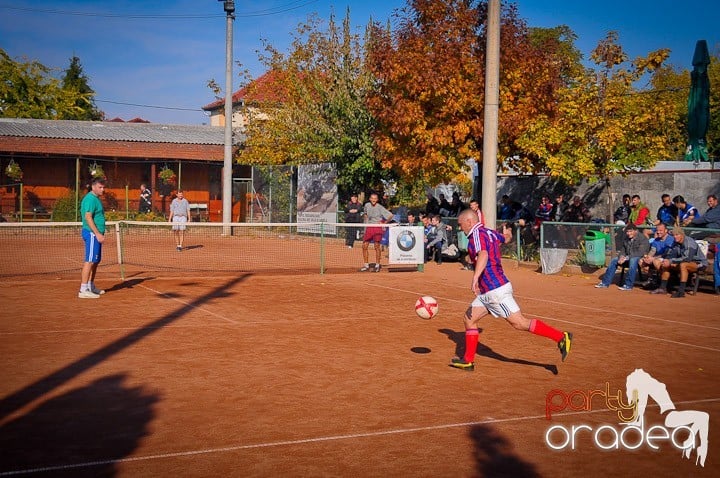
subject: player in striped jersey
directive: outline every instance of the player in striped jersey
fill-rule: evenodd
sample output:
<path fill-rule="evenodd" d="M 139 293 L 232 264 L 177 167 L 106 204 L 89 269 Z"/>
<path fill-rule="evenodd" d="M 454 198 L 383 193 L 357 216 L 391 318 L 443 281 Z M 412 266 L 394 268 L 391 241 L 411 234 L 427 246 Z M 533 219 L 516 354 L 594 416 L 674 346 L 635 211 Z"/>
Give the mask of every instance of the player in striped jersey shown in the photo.
<path fill-rule="evenodd" d="M 460 369 L 470 371 L 474 370 L 474 360 L 479 339 L 479 320 L 489 313 L 496 317 L 502 317 L 516 329 L 526 331 L 549 338 L 557 343 L 563 362 L 571 349 L 572 333 L 560 331 L 536 319 L 528 319 L 523 316 L 513 296 L 512 286 L 502 269 L 500 247 L 511 235 L 511 230 L 503 225 L 503 234 L 491 229 L 487 229 L 479 222 L 477 212 L 468 209 L 463 211 L 458 218 L 458 224 L 469 239 L 468 246 L 469 257 L 475 269 L 471 285 L 472 291 L 476 296 L 464 318 L 466 334 L 465 339 L 466 344 L 464 357 L 452 359 L 450 366 Z"/>

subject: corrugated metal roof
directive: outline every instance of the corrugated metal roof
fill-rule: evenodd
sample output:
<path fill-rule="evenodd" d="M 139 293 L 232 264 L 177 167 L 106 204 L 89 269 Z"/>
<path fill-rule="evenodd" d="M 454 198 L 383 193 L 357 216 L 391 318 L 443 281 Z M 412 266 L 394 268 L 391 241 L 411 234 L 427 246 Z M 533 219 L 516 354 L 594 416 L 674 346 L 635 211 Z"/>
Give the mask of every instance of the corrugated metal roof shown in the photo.
<path fill-rule="evenodd" d="M 98 122 L 88 121 L 48 120 L 13 118 L 0 118 L 0 138 L 4 136 L 89 140 L 165 143 L 215 145 L 224 145 L 224 127 L 210 126 L 175 125 L 144 123 Z M 234 142 L 243 139 L 234 134 Z"/>

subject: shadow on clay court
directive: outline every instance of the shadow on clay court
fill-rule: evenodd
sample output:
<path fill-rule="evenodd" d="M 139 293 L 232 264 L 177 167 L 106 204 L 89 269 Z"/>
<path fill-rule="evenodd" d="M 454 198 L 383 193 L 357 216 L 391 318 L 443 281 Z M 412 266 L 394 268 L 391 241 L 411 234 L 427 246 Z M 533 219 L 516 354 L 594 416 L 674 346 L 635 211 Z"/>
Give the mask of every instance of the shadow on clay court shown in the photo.
<path fill-rule="evenodd" d="M 196 245 L 183 246 L 183 250 L 190 250 L 197 249 L 205 247 L 204 246 L 200 244 Z"/>
<path fill-rule="evenodd" d="M 509 358 L 495 352 L 481 341 L 478 345 L 477 351 L 477 355 L 505 362 L 534 366 L 543 368 L 549 371 L 554 375 L 558 375 L 558 370 L 556 365 L 552 364 L 546 364 L 515 358 Z M 463 357 L 465 349 L 465 331 L 456 331 L 449 329 L 439 329 L 438 331 L 446 335 L 449 339 L 455 343 L 455 355 L 458 357 Z M 479 329 L 479 332 L 482 333 L 483 329 Z"/>
<path fill-rule="evenodd" d="M 513 451 L 513 447 L 510 441 L 493 428 L 484 424 L 472 425 L 468 433 L 474 444 L 474 457 L 476 461 L 477 476 L 494 477 L 541 478 L 534 465 L 523 460 Z"/>
<path fill-rule="evenodd" d="M 132 454 L 143 438 L 150 433 L 149 427 L 155 415 L 154 406 L 161 399 L 158 395 L 141 386 L 126 385 L 127 377 L 124 373 L 98 378 L 88 385 L 68 391 L 41 404 L 27 413 L 3 425 L 0 429 L 0 441 L 3 451 L 0 455 L 0 473 L 21 474 L 44 468 L 54 476 L 93 477 L 116 476 L 116 461 Z"/>
<path fill-rule="evenodd" d="M 175 310 L 168 313 L 154 321 L 80 358 L 73 362 L 0 400 L 0 419 L 4 418 L 62 385 L 74 378 L 149 336 L 161 330 L 166 326 L 182 318 L 191 311 L 215 298 L 229 295 L 227 290 L 247 279 L 252 274 L 244 274 L 229 280 L 215 288 L 189 302 L 183 304 Z"/>
<path fill-rule="evenodd" d="M 143 277 L 141 278 L 129 279 L 114 285 L 107 289 L 105 289 L 106 293 L 113 292 L 125 289 L 131 289 L 135 286 L 140 284 L 148 280 L 154 279 L 154 277 Z"/>

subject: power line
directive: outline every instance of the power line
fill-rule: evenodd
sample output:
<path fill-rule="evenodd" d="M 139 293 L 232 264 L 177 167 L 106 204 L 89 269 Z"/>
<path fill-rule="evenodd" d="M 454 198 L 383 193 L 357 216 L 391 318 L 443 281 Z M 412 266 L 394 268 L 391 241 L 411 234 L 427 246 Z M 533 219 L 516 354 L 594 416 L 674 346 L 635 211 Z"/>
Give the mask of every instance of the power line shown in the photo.
<path fill-rule="evenodd" d="M 134 103 L 122 102 L 107 100 L 94 99 L 95 102 L 100 103 L 106 103 L 119 105 L 158 109 L 171 110 L 188 111 L 203 112 L 203 110 L 199 108 L 192 108 L 172 107 L 155 105 L 139 104 Z"/>
<path fill-rule="evenodd" d="M 20 7 L 9 5 L 0 5 L 0 9 L 13 10 L 23 12 L 76 16 L 95 17 L 127 19 L 176 19 L 180 20 L 189 19 L 200 19 L 223 18 L 227 15 L 223 13 L 217 14 L 133 14 L 101 13 L 36 8 L 28 7 Z M 236 12 L 235 17 L 243 18 L 275 15 L 298 9 L 317 2 L 319 0 L 294 0 L 286 4 L 259 10 L 244 12 Z"/>

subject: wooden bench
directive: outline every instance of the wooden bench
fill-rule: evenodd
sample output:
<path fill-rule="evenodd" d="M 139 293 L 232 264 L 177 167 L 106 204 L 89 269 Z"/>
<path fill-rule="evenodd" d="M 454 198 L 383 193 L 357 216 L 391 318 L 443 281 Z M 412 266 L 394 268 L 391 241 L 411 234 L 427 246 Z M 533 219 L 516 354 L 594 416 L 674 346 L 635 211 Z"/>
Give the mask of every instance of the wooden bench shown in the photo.
<path fill-rule="evenodd" d="M 52 219 L 52 211 L 22 211 L 22 214 L 18 211 L 13 213 L 13 217 L 16 221 L 23 222 L 46 222 Z"/>

